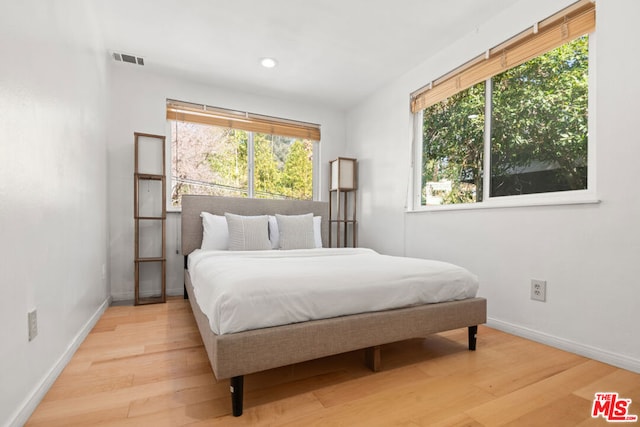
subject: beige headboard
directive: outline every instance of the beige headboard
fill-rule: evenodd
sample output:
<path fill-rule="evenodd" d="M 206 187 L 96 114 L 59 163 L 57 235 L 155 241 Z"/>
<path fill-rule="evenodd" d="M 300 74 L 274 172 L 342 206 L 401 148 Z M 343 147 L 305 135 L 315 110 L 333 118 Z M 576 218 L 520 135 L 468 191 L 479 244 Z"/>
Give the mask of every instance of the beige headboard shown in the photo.
<path fill-rule="evenodd" d="M 182 200 L 181 228 L 182 246 L 182 254 L 187 255 L 201 246 L 203 229 L 200 215 L 203 211 L 218 215 L 223 215 L 228 212 L 240 215 L 268 215 L 281 214 L 288 215 L 312 213 L 316 216 L 322 216 L 322 236 L 323 246 L 327 246 L 328 234 L 328 202 L 293 200 L 283 200 L 240 198 L 215 196 L 183 195 Z"/>

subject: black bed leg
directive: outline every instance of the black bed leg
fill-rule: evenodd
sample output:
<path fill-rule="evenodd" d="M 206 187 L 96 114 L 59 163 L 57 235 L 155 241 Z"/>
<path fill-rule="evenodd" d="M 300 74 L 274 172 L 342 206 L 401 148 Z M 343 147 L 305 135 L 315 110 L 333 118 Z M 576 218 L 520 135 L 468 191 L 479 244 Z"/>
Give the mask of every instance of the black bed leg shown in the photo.
<path fill-rule="evenodd" d="M 242 415 L 243 411 L 243 376 L 237 376 L 230 379 L 230 387 L 232 403 L 232 412 L 234 417 L 238 417 Z"/>
<path fill-rule="evenodd" d="M 184 286 L 184 297 L 183 297 L 185 300 L 189 298 L 188 295 L 187 291 L 186 284 Z"/>
<path fill-rule="evenodd" d="M 468 329 L 468 340 L 469 350 L 471 351 L 475 351 L 476 349 L 477 334 L 478 326 L 476 325 L 474 326 L 469 326 Z"/>

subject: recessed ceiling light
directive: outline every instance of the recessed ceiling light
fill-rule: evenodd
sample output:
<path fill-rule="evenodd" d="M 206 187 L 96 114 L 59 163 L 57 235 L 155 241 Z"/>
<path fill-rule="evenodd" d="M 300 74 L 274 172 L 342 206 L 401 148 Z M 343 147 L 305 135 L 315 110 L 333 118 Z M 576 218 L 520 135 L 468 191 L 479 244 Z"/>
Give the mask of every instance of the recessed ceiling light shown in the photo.
<path fill-rule="evenodd" d="M 267 57 L 263 57 L 265 58 L 261 58 L 260 62 L 263 67 L 268 68 L 273 68 L 277 65 L 277 61 L 273 58 Z"/>

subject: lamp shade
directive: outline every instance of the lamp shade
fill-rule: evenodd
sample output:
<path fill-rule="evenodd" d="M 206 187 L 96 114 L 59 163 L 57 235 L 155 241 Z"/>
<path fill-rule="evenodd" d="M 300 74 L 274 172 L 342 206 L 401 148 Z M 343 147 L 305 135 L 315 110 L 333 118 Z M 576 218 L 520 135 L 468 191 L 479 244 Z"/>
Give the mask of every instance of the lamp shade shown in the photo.
<path fill-rule="evenodd" d="M 330 160 L 331 173 L 330 190 L 356 190 L 356 159 L 352 158 L 347 158 L 339 157 L 331 162 Z"/>

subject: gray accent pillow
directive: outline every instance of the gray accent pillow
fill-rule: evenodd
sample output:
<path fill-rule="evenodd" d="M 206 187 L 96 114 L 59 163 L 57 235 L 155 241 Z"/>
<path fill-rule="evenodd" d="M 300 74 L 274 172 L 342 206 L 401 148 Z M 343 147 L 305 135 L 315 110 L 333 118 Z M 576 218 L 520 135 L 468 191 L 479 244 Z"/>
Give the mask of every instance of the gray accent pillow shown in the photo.
<path fill-rule="evenodd" d="M 268 215 L 258 216 L 244 216 L 228 213 L 224 213 L 227 220 L 229 235 L 229 250 L 267 250 L 271 249 L 271 245 L 268 234 Z"/>
<path fill-rule="evenodd" d="M 314 234 L 313 213 L 301 215 L 275 215 L 277 220 L 280 239 L 279 243 L 280 249 L 286 250 L 291 249 L 311 249 L 316 247 Z"/>

